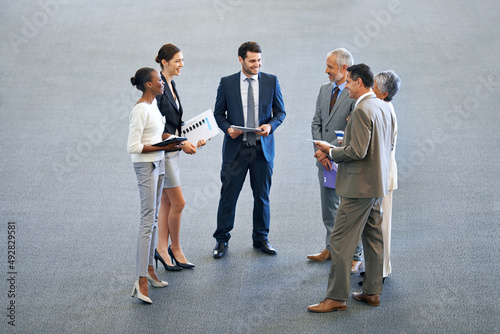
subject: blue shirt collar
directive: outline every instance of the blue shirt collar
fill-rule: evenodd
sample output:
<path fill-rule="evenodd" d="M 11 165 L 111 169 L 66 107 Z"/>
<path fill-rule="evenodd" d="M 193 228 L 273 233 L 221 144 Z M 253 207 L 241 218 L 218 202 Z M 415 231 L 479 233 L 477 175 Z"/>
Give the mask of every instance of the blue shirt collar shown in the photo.
<path fill-rule="evenodd" d="M 339 89 L 339 94 L 343 91 L 345 87 L 346 81 L 344 81 L 341 85 L 337 85 L 334 81 L 333 86 L 333 88 L 332 93 L 333 91 L 335 88 L 336 87 L 340 88 Z"/>

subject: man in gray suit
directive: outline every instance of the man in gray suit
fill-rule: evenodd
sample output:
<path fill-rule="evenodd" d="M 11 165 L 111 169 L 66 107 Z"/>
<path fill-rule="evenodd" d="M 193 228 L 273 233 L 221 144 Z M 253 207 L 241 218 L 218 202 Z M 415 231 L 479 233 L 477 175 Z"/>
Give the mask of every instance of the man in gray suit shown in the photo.
<path fill-rule="evenodd" d="M 365 255 L 365 274 L 362 292 L 352 294 L 354 299 L 376 306 L 380 304 L 379 295 L 382 291 L 383 269 L 383 258 L 382 215 L 381 204 L 384 196 L 388 191 L 388 177 L 391 151 L 394 144 L 394 120 L 389 107 L 372 92 L 374 77 L 369 67 L 363 63 L 348 68 L 346 88 L 350 97 L 356 99 L 356 104 L 346 127 L 343 146 L 330 148 L 327 144 L 316 143 L 317 147 L 339 164 L 336 181 L 337 192 L 342 198 L 337 213 L 331 240 L 332 264 L 330 270 L 326 297 L 322 302 L 308 307 L 310 312 L 327 312 L 347 309 L 347 301 L 349 297 L 351 257 L 361 236 Z"/>
<path fill-rule="evenodd" d="M 350 52 L 343 48 L 339 48 L 332 51 L 327 54 L 325 73 L 329 76 L 330 82 L 323 84 L 320 89 L 316 104 L 316 110 L 311 124 L 312 138 L 315 140 L 321 140 L 326 141 L 337 147 L 339 141 L 334 131 L 344 131 L 347 123 L 347 119 L 351 112 L 355 104 L 355 100 L 350 98 L 345 86 L 348 67 L 353 65 L 353 58 Z M 325 169 L 331 172 L 332 168 L 331 161 L 326 154 L 319 150 L 317 150 L 314 155 L 318 169 L 318 176 L 320 188 L 322 215 L 323 222 L 326 229 L 326 246 L 324 250 L 317 254 L 311 254 L 306 257 L 315 262 L 325 261 L 331 259 L 330 246 L 330 236 L 333 229 L 336 214 L 340 199 L 334 188 L 324 186 L 323 181 L 323 174 Z M 362 263 L 362 247 L 360 241 L 354 255 L 351 271 L 357 271 Z"/>

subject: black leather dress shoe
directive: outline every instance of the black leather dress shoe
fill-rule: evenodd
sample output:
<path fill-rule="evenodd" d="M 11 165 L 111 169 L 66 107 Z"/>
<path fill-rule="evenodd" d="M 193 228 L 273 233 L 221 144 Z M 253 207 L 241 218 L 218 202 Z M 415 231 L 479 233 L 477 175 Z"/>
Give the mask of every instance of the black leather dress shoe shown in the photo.
<path fill-rule="evenodd" d="M 228 242 L 217 241 L 217 242 L 213 250 L 213 257 L 216 258 L 221 258 L 225 256 L 228 249 Z"/>
<path fill-rule="evenodd" d="M 273 247 L 267 240 L 262 240 L 264 241 L 255 242 L 253 243 L 253 247 L 261 250 L 265 253 L 272 255 L 276 255 L 277 253 L 277 252 Z"/>

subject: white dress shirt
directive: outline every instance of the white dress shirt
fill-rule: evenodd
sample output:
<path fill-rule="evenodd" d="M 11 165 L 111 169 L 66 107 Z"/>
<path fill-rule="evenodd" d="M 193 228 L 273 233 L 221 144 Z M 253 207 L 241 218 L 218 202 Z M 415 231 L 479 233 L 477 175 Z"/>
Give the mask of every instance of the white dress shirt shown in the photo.
<path fill-rule="evenodd" d="M 249 84 L 247 79 L 248 77 L 242 72 L 240 72 L 240 88 L 242 101 L 244 121 L 244 126 L 247 127 L 248 93 L 248 86 Z M 254 99 L 255 121 L 256 127 L 260 126 L 259 125 L 259 79 L 258 75 L 255 75 L 250 78 L 253 78 L 252 85 Z M 246 140 L 246 132 L 243 138 L 243 140 Z M 256 139 L 260 139 L 258 135 Z"/>
<path fill-rule="evenodd" d="M 374 95 L 375 97 L 375 94 L 371 91 L 369 92 L 368 92 L 359 97 L 356 101 L 354 108 L 358 107 L 357 106 L 364 97 L 370 95 Z"/>

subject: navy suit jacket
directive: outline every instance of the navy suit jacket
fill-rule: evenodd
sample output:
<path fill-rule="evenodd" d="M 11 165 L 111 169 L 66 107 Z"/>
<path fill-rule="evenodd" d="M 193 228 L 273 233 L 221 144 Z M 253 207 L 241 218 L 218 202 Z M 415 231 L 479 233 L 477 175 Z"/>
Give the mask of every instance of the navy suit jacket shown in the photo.
<path fill-rule="evenodd" d="M 228 135 L 227 130 L 231 125 L 244 126 L 244 121 L 243 106 L 241 98 L 240 81 L 240 71 L 234 74 L 221 79 L 217 92 L 217 96 L 214 111 L 214 115 L 219 127 L 225 134 L 223 146 L 223 162 L 232 162 L 236 157 L 242 144 L 243 134 L 234 139 Z M 259 126 L 263 124 L 270 124 L 272 128 L 270 134 L 266 137 L 261 137 L 262 148 L 265 159 L 270 162 L 274 160 L 274 132 L 278 126 L 282 123 L 286 115 L 283 99 L 279 83 L 276 76 L 259 72 Z"/>

